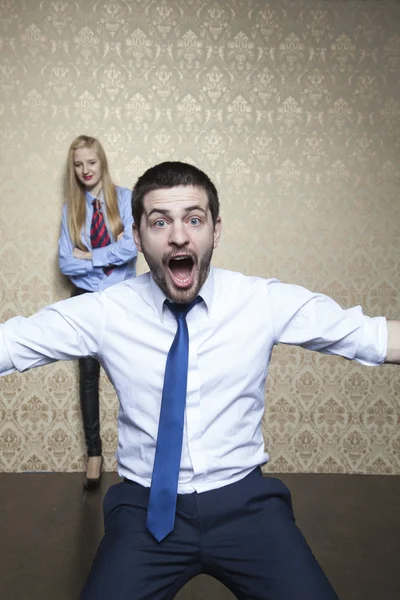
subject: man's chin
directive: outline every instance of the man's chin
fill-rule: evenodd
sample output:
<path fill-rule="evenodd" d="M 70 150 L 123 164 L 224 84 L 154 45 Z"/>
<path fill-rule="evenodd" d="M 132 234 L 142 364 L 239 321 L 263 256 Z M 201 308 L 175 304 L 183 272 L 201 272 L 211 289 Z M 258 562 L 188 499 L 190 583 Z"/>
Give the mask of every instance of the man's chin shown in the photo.
<path fill-rule="evenodd" d="M 203 284 L 207 277 L 208 272 L 194 266 L 195 270 L 191 283 L 188 287 L 182 286 L 182 287 L 174 281 L 166 269 L 162 272 L 155 270 L 157 269 L 152 270 L 153 278 L 165 294 L 167 298 L 178 304 L 186 304 L 192 302 L 197 296 Z"/>
<path fill-rule="evenodd" d="M 179 288 L 175 286 L 169 285 L 168 288 L 168 295 L 172 301 L 178 304 L 184 304 L 189 303 L 197 297 L 198 291 L 198 286 L 192 285 L 188 288 Z"/>
<path fill-rule="evenodd" d="M 196 272 L 192 273 L 192 277 L 189 285 L 179 285 L 179 282 L 176 282 L 167 271 L 165 279 L 166 279 L 167 295 L 173 302 L 180 304 L 184 304 L 189 303 L 196 298 L 197 294 L 199 290 L 199 278 Z"/>

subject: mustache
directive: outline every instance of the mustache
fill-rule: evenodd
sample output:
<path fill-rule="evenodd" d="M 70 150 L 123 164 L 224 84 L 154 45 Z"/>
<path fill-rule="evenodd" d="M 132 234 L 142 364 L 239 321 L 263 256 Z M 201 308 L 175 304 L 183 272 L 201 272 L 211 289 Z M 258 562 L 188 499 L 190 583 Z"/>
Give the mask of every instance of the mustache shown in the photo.
<path fill-rule="evenodd" d="M 185 258 L 190 258 L 193 262 L 194 266 L 198 264 L 198 256 L 194 252 L 186 250 L 187 251 L 181 252 L 183 251 L 172 251 L 167 254 L 164 254 L 162 261 L 162 262 L 164 266 L 168 266 L 169 262 L 173 259 L 175 258 L 179 258 L 183 256 L 185 256 Z"/>

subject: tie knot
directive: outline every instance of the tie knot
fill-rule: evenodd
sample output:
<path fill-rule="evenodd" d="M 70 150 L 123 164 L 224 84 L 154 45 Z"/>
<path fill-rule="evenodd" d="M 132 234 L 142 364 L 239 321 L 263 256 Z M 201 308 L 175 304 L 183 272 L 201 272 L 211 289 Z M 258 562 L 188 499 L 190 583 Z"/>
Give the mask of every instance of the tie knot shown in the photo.
<path fill-rule="evenodd" d="M 194 306 L 199 303 L 203 299 L 198 295 L 191 303 L 183 304 L 173 303 L 167 300 L 165 301 L 168 307 L 177 319 L 185 319 L 187 315 Z"/>

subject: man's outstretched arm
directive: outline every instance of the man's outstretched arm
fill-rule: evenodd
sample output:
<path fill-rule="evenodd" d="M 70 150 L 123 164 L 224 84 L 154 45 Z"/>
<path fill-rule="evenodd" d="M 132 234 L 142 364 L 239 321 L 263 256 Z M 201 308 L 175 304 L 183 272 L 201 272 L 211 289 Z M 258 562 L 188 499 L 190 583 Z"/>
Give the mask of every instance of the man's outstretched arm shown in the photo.
<path fill-rule="evenodd" d="M 102 302 L 99 294 L 93 293 L 71 298 L 46 307 L 29 318 L 15 317 L 0 325 L 0 375 L 5 375 L 17 370 L 21 372 L 33 368 L 45 365 L 58 360 L 70 360 L 86 356 L 96 356 L 98 352 L 104 323 L 104 314 Z"/>
<path fill-rule="evenodd" d="M 387 321 L 388 337 L 387 358 L 386 356 L 385 362 L 388 363 L 400 364 L 400 321 L 396 321 Z"/>

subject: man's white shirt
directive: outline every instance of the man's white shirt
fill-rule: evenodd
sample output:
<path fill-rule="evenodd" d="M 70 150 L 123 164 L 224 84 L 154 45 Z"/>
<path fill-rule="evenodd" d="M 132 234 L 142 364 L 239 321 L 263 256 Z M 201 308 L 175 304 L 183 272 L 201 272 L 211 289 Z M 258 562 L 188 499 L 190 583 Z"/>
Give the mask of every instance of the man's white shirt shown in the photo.
<path fill-rule="evenodd" d="M 187 317 L 189 333 L 189 358 L 186 409 L 178 493 L 201 492 L 217 488 L 241 479 L 256 467 L 267 462 L 261 426 L 264 409 L 264 390 L 273 346 L 279 343 L 293 344 L 329 354 L 336 354 L 369 365 L 384 363 L 387 351 L 387 327 L 385 318 L 364 316 L 360 307 L 344 310 L 329 297 L 311 292 L 299 286 L 281 283 L 275 279 L 263 279 L 212 267 L 209 275 L 199 294 L 204 300 L 191 310 Z M 15 317 L 0 326 L 0 374 L 22 371 L 58 360 L 68 360 L 90 355 L 98 358 L 115 387 L 120 403 L 118 421 L 119 437 L 117 455 L 119 475 L 149 487 L 151 482 L 166 359 L 177 328 L 176 320 L 164 303 L 166 296 L 147 273 L 113 286 L 102 292 L 87 294 L 62 301 L 45 308 L 29 318 Z"/>

